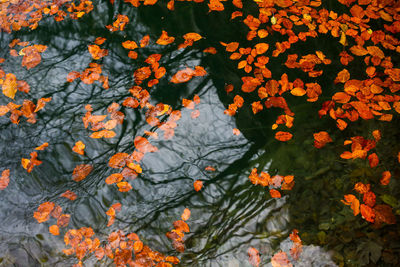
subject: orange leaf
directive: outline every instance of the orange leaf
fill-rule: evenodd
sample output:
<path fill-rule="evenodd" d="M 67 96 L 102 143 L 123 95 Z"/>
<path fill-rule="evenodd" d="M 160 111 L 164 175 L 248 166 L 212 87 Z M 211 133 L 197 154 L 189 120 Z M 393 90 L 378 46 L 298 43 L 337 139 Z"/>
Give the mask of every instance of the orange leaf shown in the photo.
<path fill-rule="evenodd" d="M 84 155 L 85 144 L 81 141 L 77 141 L 72 149 L 75 152 L 81 155 Z"/>
<path fill-rule="evenodd" d="M 203 37 L 200 34 L 192 32 L 193 33 L 187 33 L 182 37 L 187 41 L 197 41 L 201 39 Z"/>
<path fill-rule="evenodd" d="M 65 191 L 62 195 L 61 193 L 61 197 L 64 197 L 72 201 L 74 201 L 77 197 L 77 195 L 73 192 L 69 190 Z"/>
<path fill-rule="evenodd" d="M 285 252 L 281 251 L 282 252 L 275 253 L 271 260 L 271 263 L 273 267 L 292 267 L 292 265 L 289 260 L 287 255 Z"/>
<path fill-rule="evenodd" d="M 58 235 L 60 234 L 59 231 L 59 227 L 56 225 L 51 225 L 49 228 L 49 232 L 54 235 Z"/>
<path fill-rule="evenodd" d="M 203 186 L 203 182 L 199 180 L 197 180 L 193 183 L 194 189 L 195 191 L 199 191 L 201 190 Z"/>
<path fill-rule="evenodd" d="M 372 168 L 376 167 L 379 163 L 379 159 L 376 153 L 373 153 L 369 155 L 368 158 L 370 167 Z"/>
<path fill-rule="evenodd" d="M 11 73 L 7 73 L 6 76 L 6 77 L 2 85 L 2 91 L 4 95 L 10 98 L 14 99 L 15 95 L 17 91 L 17 80 L 15 75 Z"/>
<path fill-rule="evenodd" d="M 133 245 L 133 248 L 135 253 L 140 253 L 138 252 L 142 251 L 143 247 L 143 245 L 142 241 L 138 240 L 139 241 L 135 241 Z"/>
<path fill-rule="evenodd" d="M 258 267 L 260 265 L 261 261 L 260 257 L 259 252 L 258 250 L 252 247 L 250 247 L 247 252 L 249 257 L 249 263 L 253 266 Z"/>
<path fill-rule="evenodd" d="M 388 185 L 390 182 L 391 177 L 391 173 L 388 171 L 384 171 L 382 174 L 382 178 L 380 179 L 380 183 L 383 185 Z"/>
<path fill-rule="evenodd" d="M 10 170 L 8 169 L 7 169 L 3 171 L 1 176 L 0 179 L 0 190 L 4 190 L 8 185 L 10 180 L 9 178 L 10 174 Z"/>
<path fill-rule="evenodd" d="M 241 133 L 239 129 L 235 128 L 233 130 L 233 134 L 236 135 L 240 135 L 240 133 Z"/>
<path fill-rule="evenodd" d="M 317 148 L 322 148 L 327 143 L 332 142 L 332 140 L 328 133 L 325 131 L 321 131 L 321 132 L 313 134 L 314 138 L 314 146 Z"/>
<path fill-rule="evenodd" d="M 125 49 L 133 50 L 137 48 L 138 48 L 138 46 L 136 42 L 134 41 L 126 40 L 128 41 L 123 42 L 122 45 Z"/>
<path fill-rule="evenodd" d="M 275 139 L 280 140 L 278 141 L 282 141 L 284 142 L 292 139 L 293 135 L 292 134 L 288 132 L 278 131 L 275 135 Z"/>
<path fill-rule="evenodd" d="M 45 202 L 38 206 L 38 208 L 36 212 L 35 210 L 33 217 L 40 223 L 47 221 L 49 219 L 51 211 L 54 209 L 55 204 L 52 202 Z"/>
<path fill-rule="evenodd" d="M 93 169 L 93 166 L 88 164 L 80 164 L 82 165 L 77 165 L 74 169 L 72 177 L 74 181 L 78 182 L 86 178 L 90 173 Z"/>
<path fill-rule="evenodd" d="M 374 223 L 375 219 L 375 214 L 374 210 L 370 207 L 366 205 L 362 204 L 361 205 L 360 209 L 362 217 L 369 222 Z"/>
<path fill-rule="evenodd" d="M 142 153 L 155 152 L 158 150 L 157 147 L 153 146 L 147 139 L 141 136 L 136 136 L 134 140 L 134 144 L 137 150 Z"/>
<path fill-rule="evenodd" d="M 102 131 L 95 132 L 90 135 L 90 137 L 96 139 L 105 137 L 103 138 L 111 138 L 115 136 L 116 134 L 114 131 L 110 130 L 100 130 Z"/>
<path fill-rule="evenodd" d="M 187 208 L 185 208 L 181 216 L 181 218 L 183 221 L 187 221 L 190 217 L 191 213 L 189 209 Z"/>
<path fill-rule="evenodd" d="M 259 43 L 255 45 L 255 48 L 258 55 L 265 53 L 269 48 L 269 45 L 266 43 Z"/>
<path fill-rule="evenodd" d="M 129 154 L 125 153 L 115 153 L 110 159 L 108 163 L 108 165 L 112 168 L 121 168 L 125 166 L 126 164 L 126 160 L 129 156 Z"/>
<path fill-rule="evenodd" d="M 368 106 L 364 103 L 360 101 L 354 101 L 349 103 L 356 109 L 360 116 L 362 118 L 366 120 L 374 118 L 373 114 Z"/>
<path fill-rule="evenodd" d="M 47 147 L 48 147 L 49 144 L 46 142 L 41 145 L 35 148 L 35 150 L 43 150 Z"/>
<path fill-rule="evenodd" d="M 297 87 L 295 89 L 294 87 L 291 91 L 291 94 L 295 96 L 302 96 L 306 94 L 306 92 L 303 88 Z"/>
<path fill-rule="evenodd" d="M 132 188 L 132 186 L 127 182 L 119 182 L 118 184 L 117 182 L 117 187 L 118 187 L 120 192 L 127 192 L 131 190 Z"/>
<path fill-rule="evenodd" d="M 167 32 L 166 31 L 162 31 L 162 33 L 160 37 L 156 42 L 158 44 L 163 45 L 167 45 L 173 42 L 174 42 L 175 38 L 173 37 L 169 37 Z"/>
<path fill-rule="evenodd" d="M 274 189 L 270 189 L 269 192 L 272 198 L 281 198 L 281 194 L 278 190 Z"/>
<path fill-rule="evenodd" d="M 112 174 L 106 178 L 105 182 L 107 183 L 105 184 L 111 184 L 118 183 L 123 180 L 123 175 L 119 173 L 115 173 L 113 174 Z"/>
<path fill-rule="evenodd" d="M 186 69 L 180 70 L 174 75 L 170 81 L 170 82 L 175 83 L 183 83 L 189 81 L 193 76 L 195 74 L 193 69 L 189 68 L 184 68 Z"/>
<path fill-rule="evenodd" d="M 337 83 L 344 83 L 350 79 L 350 74 L 347 69 L 344 69 L 338 73 L 336 78 L 334 82 Z"/>
<path fill-rule="evenodd" d="M 351 98 L 351 96 L 343 92 L 339 92 L 335 93 L 332 97 L 332 100 L 338 103 L 347 103 Z"/>
<path fill-rule="evenodd" d="M 226 48 L 225 48 L 227 52 L 232 52 L 236 51 L 239 46 L 239 43 L 237 42 L 233 42 L 226 44 Z"/>

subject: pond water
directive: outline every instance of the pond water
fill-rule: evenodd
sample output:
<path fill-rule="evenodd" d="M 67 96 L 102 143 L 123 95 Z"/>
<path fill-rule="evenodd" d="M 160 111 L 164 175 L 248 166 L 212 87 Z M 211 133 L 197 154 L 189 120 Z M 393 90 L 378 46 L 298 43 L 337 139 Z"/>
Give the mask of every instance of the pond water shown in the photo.
<path fill-rule="evenodd" d="M 330 118 L 319 118 L 318 114 L 322 101 L 329 100 L 335 90 L 333 82 L 340 65 L 324 67 L 324 76 L 317 79 L 324 91 L 318 102 L 307 102 L 290 95 L 286 100 L 295 115 L 293 139 L 287 142 L 279 142 L 274 138 L 275 132 L 271 127 L 282 110 L 266 109 L 254 116 L 250 105 L 258 96 L 249 94 L 244 107 L 233 117 L 224 114 L 236 93 L 226 93 L 225 86 L 232 83 L 238 92 L 243 74 L 219 42 L 237 41 L 242 45 L 251 44 L 246 39 L 247 30 L 242 23 L 230 19 L 231 7 L 224 12 L 209 12 L 206 4 L 176 3 L 175 11 L 169 11 L 164 4 L 135 8 L 125 2 L 116 0 L 114 5 L 105 0 L 94 3 L 94 10 L 77 20 L 54 21 L 52 17 L 43 19 L 36 30 L 23 29 L 11 33 L 1 32 L 0 57 L 7 59 L 1 66 L 6 73 L 12 73 L 30 85 L 29 93 L 17 92 L 15 103 L 21 104 L 24 99 L 53 98 L 37 115 L 37 123 L 31 124 L 21 117 L 19 124 L 11 123 L 8 115 L 0 117 L 0 170 L 11 169 L 10 185 L 0 193 L 0 266 L 69 266 L 79 262 L 74 255 L 68 256 L 61 251 L 66 248 L 62 234 L 55 236 L 49 233 L 50 222 L 38 223 L 33 216 L 39 205 L 48 201 L 58 204 L 71 218 L 67 229 L 91 227 L 101 242 L 106 241 L 110 233 L 119 229 L 126 233 L 136 232 L 143 243 L 152 249 L 181 259 L 179 266 L 250 266 L 247 253 L 251 246 L 261 253 L 261 266 L 271 266 L 271 257 L 281 249 L 289 254 L 292 243 L 288 235 L 296 228 L 303 243 L 303 250 L 294 266 L 398 266 L 400 251 L 399 229 L 397 224 L 374 228 L 340 201 L 345 194 L 350 194 L 356 182 L 377 181 L 382 170 L 371 169 L 364 159 L 346 160 L 339 157 L 346 150 L 343 141 L 357 135 L 367 136 L 379 128 L 384 137 L 377 148 L 382 162 L 400 149 L 399 120 L 396 116 L 391 123 L 374 120 L 354 122 L 346 131 L 340 131 Z M 166 68 L 166 76 L 149 89 L 151 104 L 163 103 L 182 112 L 172 138 L 164 139 L 165 132 L 146 123 L 146 109 L 123 107 L 122 102 L 132 94 L 128 90 L 135 84 L 134 71 L 148 64 L 143 62 L 150 54 L 161 54 L 160 65 Z M 143 171 L 136 179 L 128 180 L 133 189 L 127 192 L 120 192 L 116 186 L 106 184 L 104 179 L 117 171 L 108 165 L 109 160 L 116 152 L 133 153 L 135 136 L 144 136 L 144 131 L 156 132 L 159 138 L 145 136 L 159 151 L 145 154 L 140 164 Z M 116 137 L 91 139 L 92 131 L 84 127 L 85 105 L 92 104 L 93 114 L 104 115 L 111 103 L 118 103 L 125 116 L 123 123 L 115 127 Z M 248 178 L 253 168 L 275 175 L 294 175 L 295 185 L 291 191 L 282 191 L 282 198 L 272 198 L 265 187 L 253 185 Z M 29 70 L 21 66 L 21 58 L 10 56 L 8 44 L 15 38 L 48 46 L 39 65 Z M 104 89 L 101 83 L 85 84 L 79 79 L 67 83 L 67 74 L 73 71 L 84 71 L 92 61 L 101 64 L 102 74 L 109 77 L 109 89 Z M 332 37 L 323 37 L 297 46 L 292 52 L 301 55 L 320 49 L 332 61 L 342 49 Z M 185 252 L 176 252 L 166 234 L 172 230 L 174 221 L 179 220 L 185 207 L 191 210 L 189 221 L 190 233 L 185 234 Z M 393 211 L 397 212 L 399 164 L 388 160 L 383 168 L 391 170 L 393 181 L 388 188 L 375 188 L 378 196 L 391 196 Z M 179 69 L 203 66 L 208 74 L 176 85 L 168 81 Z M 43 163 L 28 173 L 21 165 L 21 161 L 45 141 L 50 145 L 37 155 Z M 150 35 L 150 45 L 138 49 L 138 60 L 131 59 L 121 43 L 127 40 L 140 41 L 144 35 Z M 94 61 L 87 49 L 98 36 L 107 39 L 101 47 L 108 50 L 108 55 Z M 271 59 L 273 78 L 279 79 L 284 72 L 294 78 L 297 71 L 284 69 L 285 56 L 279 59 Z M 321 149 L 313 147 L 313 132 L 328 131 L 334 142 Z M 72 181 L 73 169 L 80 164 L 91 164 L 94 170 L 81 182 Z M 178 50 L 176 45 L 185 41 L 180 37 L 189 32 L 199 33 L 204 38 L 192 46 Z M 130 20 L 123 31 L 110 32 L 105 26 L 114 23 L 118 13 L 128 16 Z M 91 254 L 83 258 L 83 266 L 109 266 L 114 261 L 106 257 L 99 261 Z M 197 94 L 201 102 L 194 107 L 201 113 L 196 119 L 191 117 L 192 110 L 182 106 L 182 99 L 192 99 Z M 176 38 L 175 44 L 165 46 L 155 44 L 163 29 Z M 107 209 L 117 201 L 123 208 L 116 214 L 115 223 L 108 227 Z M 71 150 L 80 139 L 86 146 L 84 155 L 79 155 Z M 60 197 L 68 189 L 77 194 L 77 199 L 73 201 Z M 194 180 L 203 180 L 203 188 L 198 192 L 193 189 Z M 208 47 L 219 48 L 216 55 L 201 52 Z M 340 6 L 327 1 L 327 8 L 340 10 Z M 6 105 L 11 99 L 1 96 L 0 105 Z M 273 36 L 268 41 L 272 44 L 280 39 Z M 233 134 L 233 128 L 240 129 L 240 135 Z M 249 13 L 255 7 L 249 3 Z M 215 171 L 206 170 L 211 165 Z"/>

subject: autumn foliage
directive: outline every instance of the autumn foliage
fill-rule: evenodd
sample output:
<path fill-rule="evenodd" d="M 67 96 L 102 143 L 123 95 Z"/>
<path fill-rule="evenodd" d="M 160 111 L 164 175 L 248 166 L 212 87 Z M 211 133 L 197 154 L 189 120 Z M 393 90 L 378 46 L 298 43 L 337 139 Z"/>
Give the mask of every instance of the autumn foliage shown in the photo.
<path fill-rule="evenodd" d="M 254 117 L 277 113 L 272 124 L 267 126 L 275 143 L 283 146 L 294 144 L 298 140 L 293 128 L 303 126 L 297 124 L 296 100 L 318 108 L 316 116 L 331 121 L 339 134 L 327 129 L 315 129 L 309 137 L 314 150 L 341 149 L 337 156 L 339 162 L 363 162 L 370 169 L 380 173 L 370 182 L 360 178 L 348 192 L 343 192 L 343 199 L 337 199 L 337 204 L 362 222 L 377 228 L 397 223 L 393 205 L 386 203 L 380 195 L 398 180 L 398 173 L 386 168 L 385 160 L 400 160 L 400 152 L 386 151 L 389 156 L 376 149 L 385 138 L 380 129 L 374 128 L 365 136 L 349 131 L 353 126 L 362 121 L 393 122 L 400 112 L 400 69 L 398 63 L 400 48 L 400 6 L 396 1 L 356 0 L 337 0 L 344 13 L 328 9 L 324 1 L 264 0 L 250 1 L 255 8 L 252 12 L 242 1 L 199 0 L 193 1 L 124 0 L 121 4 L 125 9 L 159 5 L 173 12 L 175 5 L 204 5 L 210 14 L 232 10 L 229 19 L 240 24 L 247 30 L 243 40 L 213 40 L 215 45 L 199 50 L 197 45 L 208 41 L 206 36 L 192 31 L 179 35 L 162 30 L 155 36 L 145 35 L 137 40 L 122 33 L 118 45 L 128 59 L 140 63 L 130 73 L 131 83 L 125 94 L 114 98 L 104 110 L 88 104 L 81 106 L 79 119 L 82 130 L 90 141 L 101 143 L 119 138 L 125 126 L 127 113 L 131 111 L 142 112 L 148 129 L 131 135 L 131 147 L 111 154 L 106 162 L 107 174 L 98 175 L 97 166 L 91 162 L 88 142 L 75 139 L 69 149 L 82 161 L 68 170 L 75 185 L 83 184 L 92 176 L 111 190 L 115 189 L 122 198 L 134 191 L 133 180 L 142 178 L 147 171 L 142 159 L 151 153 L 161 153 L 156 141 L 159 137 L 168 140 L 172 139 L 185 110 L 190 110 L 190 118 L 199 120 L 202 101 L 198 93 L 178 101 L 181 108 L 152 99 L 152 90 L 160 83 L 167 83 L 172 91 L 212 74 L 206 65 L 184 63 L 172 70 L 167 68 L 167 56 L 153 51 L 148 53 L 147 47 L 165 48 L 178 53 L 187 49 L 192 49 L 203 55 L 220 57 L 233 63 L 239 82 L 226 81 L 222 92 L 231 101 L 225 105 L 224 116 L 229 119 L 245 109 Z M 86 256 L 94 255 L 99 261 L 105 257 L 113 260 L 116 266 L 170 266 L 181 263 L 177 256 L 167 256 L 150 248 L 136 233 L 127 233 L 114 227 L 124 207 L 117 201 L 103 209 L 110 230 L 104 238 L 90 227 L 68 228 L 72 214 L 63 213 L 62 200 L 78 203 L 81 197 L 73 189 L 57 193 L 58 199 L 45 201 L 37 205 L 31 216 L 40 224 L 48 224 L 49 233 L 55 236 L 62 235 L 66 247 L 63 254 L 76 256 L 80 267 Z M 0 29 L 8 34 L 25 29 L 35 30 L 44 18 L 51 18 L 58 22 L 68 19 L 78 20 L 92 11 L 96 6 L 95 1 L 0 1 Z M 14 125 L 21 123 L 35 124 L 52 100 L 51 96 L 32 98 L 29 84 L 21 78 L 19 72 L 9 73 L 6 59 L 0 58 L 0 83 L 4 102 L 0 107 L 0 116 L 5 116 Z M 109 39 L 98 35 L 85 45 L 85 53 L 89 62 L 83 69 L 69 69 L 62 76 L 67 85 L 99 85 L 102 91 L 114 90 L 111 76 L 104 70 L 104 65 L 111 52 L 108 48 Z M 296 186 L 294 173 L 274 174 L 273 170 L 258 169 L 254 167 L 249 173 L 249 185 L 266 188 L 265 197 L 277 202 L 290 196 L 290 191 Z M 25 71 L 32 71 L 45 60 L 49 46 L 15 39 L 9 43 L 8 53 Z M 186 207 L 178 220 L 172 222 L 173 228 L 165 234 L 175 252 L 185 252 L 185 239 L 191 234 L 188 222 L 193 214 Z M 31 174 L 43 164 L 45 153 L 53 147 L 52 140 L 46 140 L 34 145 L 20 161 L 20 166 Z M 293 230 L 289 236 L 292 246 L 289 253 L 279 251 L 271 257 L 271 266 L 289 266 L 300 257 L 303 246 L 298 230 Z M 297 54 L 295 49 L 309 41 L 325 37 L 334 41 L 340 49 L 337 55 L 322 49 Z M 104 28 L 111 34 L 121 33 L 133 22 L 126 14 L 116 14 Z M 189 184 L 191 194 L 206 194 L 208 183 L 201 177 L 192 177 L 194 181 Z M 13 171 L 7 168 L 2 169 L 0 180 L 0 190 L 6 190 L 13 178 Z M 247 252 L 251 266 L 259 266 L 262 261 L 258 248 L 250 247 Z M 242 138 L 242 129 L 234 128 L 231 134 Z M 339 142 L 346 133 L 352 133 L 351 137 Z M 215 168 L 209 165 L 204 171 L 215 172 Z M 275 65 L 279 58 L 283 64 Z"/>

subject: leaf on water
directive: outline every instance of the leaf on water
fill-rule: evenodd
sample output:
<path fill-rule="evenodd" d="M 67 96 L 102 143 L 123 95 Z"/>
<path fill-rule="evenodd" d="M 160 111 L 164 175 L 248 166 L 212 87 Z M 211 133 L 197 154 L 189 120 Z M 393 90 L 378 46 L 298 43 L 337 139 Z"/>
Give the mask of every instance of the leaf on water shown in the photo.
<path fill-rule="evenodd" d="M 278 190 L 274 189 L 270 189 L 269 192 L 271 197 L 274 198 L 281 198 L 281 194 Z"/>
<path fill-rule="evenodd" d="M 184 221 L 186 221 L 190 218 L 191 212 L 188 208 L 185 208 L 181 216 L 181 219 Z"/>
<path fill-rule="evenodd" d="M 46 142 L 41 145 L 35 148 L 35 150 L 41 150 L 41 151 L 45 149 L 47 147 L 48 147 L 49 144 Z"/>
<path fill-rule="evenodd" d="M 123 42 L 122 45 L 125 49 L 133 50 L 137 48 L 138 48 L 138 46 L 136 42 L 134 41 L 126 40 L 128 41 Z"/>
<path fill-rule="evenodd" d="M 291 267 L 293 266 L 288 258 L 287 254 L 285 252 L 281 251 L 282 252 L 275 253 L 271 260 L 271 263 L 273 267 Z"/>
<path fill-rule="evenodd" d="M 56 225 L 52 225 L 49 227 L 49 231 L 52 235 L 56 235 L 55 236 L 60 234 L 59 229 L 60 228 Z"/>
<path fill-rule="evenodd" d="M 322 131 L 320 132 L 312 134 L 314 135 L 314 146 L 317 148 L 321 148 L 326 145 L 326 143 L 332 142 L 333 141 L 329 135 L 326 131 Z"/>
<path fill-rule="evenodd" d="M 173 42 L 174 42 L 175 38 L 173 37 L 168 36 L 168 33 L 167 32 L 163 30 L 161 35 L 157 41 L 156 42 L 157 44 L 162 45 L 167 45 Z"/>
<path fill-rule="evenodd" d="M 51 213 L 55 206 L 56 205 L 52 202 L 45 202 L 41 204 L 34 213 L 33 217 L 40 223 L 47 221 L 50 217 L 50 213 Z"/>
<path fill-rule="evenodd" d="M 261 261 L 259 251 L 253 247 L 250 247 L 247 252 L 249 257 L 249 263 L 253 266 L 258 267 L 260 265 Z"/>
<path fill-rule="evenodd" d="M 77 153 L 81 155 L 84 155 L 85 144 L 81 141 L 77 141 L 72 149 L 75 153 Z"/>
<path fill-rule="evenodd" d="M 196 180 L 193 184 L 194 190 L 198 192 L 199 191 L 201 190 L 203 186 L 203 182 L 200 180 Z"/>
<path fill-rule="evenodd" d="M 126 165 L 126 161 L 129 156 L 129 154 L 127 153 L 123 153 L 119 152 L 119 153 L 114 154 L 110 159 L 108 163 L 108 165 L 112 168 L 122 168 Z"/>
<path fill-rule="evenodd" d="M 69 190 L 66 191 L 59 196 L 64 197 L 72 201 L 74 201 L 77 197 L 77 195 L 73 192 Z"/>
<path fill-rule="evenodd" d="M 10 98 L 14 99 L 15 95 L 17 91 L 17 80 L 15 75 L 11 73 L 7 73 L 4 81 L 2 85 L 2 91 L 4 95 Z"/>
<path fill-rule="evenodd" d="M 382 174 L 382 176 L 380 180 L 380 183 L 383 185 L 388 185 L 390 182 L 391 177 L 391 173 L 388 171 L 384 171 Z"/>
<path fill-rule="evenodd" d="M 93 169 L 93 166 L 89 164 L 80 164 L 82 165 L 78 165 L 74 168 L 72 177 L 74 181 L 78 182 L 86 178 L 90 173 Z"/>
<path fill-rule="evenodd" d="M 158 148 L 154 146 L 145 138 L 141 136 L 137 136 L 136 138 L 135 136 L 134 143 L 135 147 L 139 152 L 143 153 L 154 152 L 158 151 Z"/>
<path fill-rule="evenodd" d="M 127 192 L 131 190 L 132 188 L 132 186 L 127 182 L 124 181 L 122 182 L 117 183 L 117 186 L 120 192 Z"/>
<path fill-rule="evenodd" d="M 291 133 L 282 131 L 277 131 L 275 135 L 275 139 L 280 141 L 285 142 L 291 140 L 293 136 Z"/>
<path fill-rule="evenodd" d="M 8 169 L 4 170 L 3 169 L 0 179 L 0 190 L 4 190 L 9 184 L 10 179 L 9 178 L 10 174 L 10 170 Z"/>

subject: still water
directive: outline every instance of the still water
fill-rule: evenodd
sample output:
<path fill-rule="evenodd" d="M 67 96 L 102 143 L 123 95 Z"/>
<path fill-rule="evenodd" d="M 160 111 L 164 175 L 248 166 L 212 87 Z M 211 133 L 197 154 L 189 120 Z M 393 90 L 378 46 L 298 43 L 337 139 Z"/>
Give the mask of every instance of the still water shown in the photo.
<path fill-rule="evenodd" d="M 332 121 L 319 119 L 317 114 L 320 102 L 311 104 L 290 99 L 296 118 L 293 141 L 282 143 L 276 141 L 271 127 L 279 113 L 272 109 L 253 115 L 249 106 L 234 117 L 223 114 L 233 97 L 225 92 L 224 87 L 229 82 L 239 88 L 241 74 L 223 51 L 214 55 L 203 53 L 203 49 L 211 46 L 220 48 L 219 40 L 246 42 L 243 27 L 233 22 L 228 24 L 230 13 L 208 13 L 207 6 L 181 5 L 173 13 L 160 6 L 133 8 L 119 0 L 114 6 L 107 1 L 96 1 L 94 10 L 80 19 L 56 22 L 51 18 L 43 19 L 35 31 L 23 30 L 9 34 L 1 32 L 0 56 L 6 59 L 3 69 L 26 81 L 32 90 L 23 97 L 28 99 L 53 98 L 38 115 L 35 125 L 22 120 L 18 125 L 11 123 L 6 116 L 0 117 L 0 169 L 11 169 L 10 185 L 0 193 L 0 266 L 69 266 L 77 263 L 76 257 L 64 255 L 65 246 L 62 236 L 53 236 L 48 231 L 48 223 L 38 224 L 32 215 L 39 205 L 49 200 L 63 206 L 63 211 L 72 215 L 68 228 L 92 227 L 98 237 L 104 241 L 111 232 L 120 229 L 126 233 L 136 232 L 145 244 L 158 251 L 179 257 L 181 266 L 249 266 L 247 251 L 250 246 L 261 252 L 262 266 L 270 266 L 271 257 L 279 250 L 289 251 L 291 244 L 288 237 L 293 229 L 298 229 L 304 245 L 302 254 L 294 266 L 336 266 L 341 263 L 350 266 L 374 265 L 385 253 L 387 266 L 398 264 L 399 239 L 397 225 L 373 230 L 366 222 L 354 217 L 350 209 L 339 202 L 359 178 L 374 175 L 365 163 L 352 163 L 339 158 L 344 140 L 355 133 L 360 134 L 384 125 L 386 138 L 381 147 L 381 151 L 398 145 L 398 119 L 390 125 L 374 122 L 359 122 L 352 132 L 340 132 Z M 144 65 L 143 60 L 154 53 L 163 54 L 159 64 L 167 69 L 167 77 L 150 89 L 150 104 L 164 103 L 183 113 L 172 139 L 164 140 L 162 132 L 147 124 L 144 110 L 120 107 L 125 116 L 123 124 L 116 127 L 116 137 L 108 139 L 92 139 L 82 120 L 85 105 L 91 104 L 95 114 L 106 114 L 106 110 L 113 102 L 120 103 L 131 94 L 128 89 L 134 84 L 133 72 Z M 111 156 L 119 152 L 132 153 L 134 137 L 143 135 L 144 130 L 158 132 L 159 139 L 149 139 L 159 150 L 145 155 L 141 162 L 143 172 L 131 182 L 133 190 L 123 194 L 103 180 L 114 172 L 107 164 Z M 109 77 L 110 89 L 106 90 L 97 82 L 88 86 L 79 80 L 67 83 L 66 75 L 73 70 L 82 71 L 93 61 L 86 47 L 98 37 L 108 38 L 102 48 L 108 49 L 108 55 L 97 62 L 102 65 L 102 74 Z M 295 187 L 278 199 L 271 199 L 265 188 L 251 184 L 248 177 L 253 168 L 274 174 L 295 176 Z M 14 38 L 48 46 L 39 65 L 29 71 L 21 67 L 20 59 L 9 55 L 8 45 Z M 179 219 L 184 208 L 191 209 L 190 232 L 186 236 L 184 253 L 176 252 L 165 234 L 173 228 L 172 223 Z M 177 50 L 175 46 L 159 46 L 155 42 L 163 29 L 182 42 L 178 37 L 190 32 L 196 32 L 205 37 L 193 47 Z M 187 83 L 173 84 L 167 81 L 181 68 L 203 66 L 209 75 L 194 78 Z M 128 39 L 138 41 L 147 33 L 150 37 L 150 45 L 141 49 L 137 60 L 130 59 L 121 44 Z M 21 158 L 29 158 L 29 153 L 46 141 L 50 146 L 38 154 L 42 164 L 29 173 L 21 167 Z M 312 132 L 327 130 L 337 142 L 322 151 L 313 147 Z M 76 182 L 71 179 L 74 167 L 79 164 L 90 164 L 95 168 L 82 182 Z M 124 31 L 110 32 L 105 27 L 113 22 L 120 12 L 131 19 Z M 196 93 L 201 99 L 198 118 L 191 118 L 192 110 L 182 107 L 182 98 L 192 99 Z M 108 227 L 106 212 L 116 201 L 123 205 L 112 226 Z M 109 266 L 113 261 L 109 259 L 97 260 L 92 256 L 83 260 L 84 266 Z M 79 139 L 86 144 L 84 156 L 73 153 L 72 148 Z M 303 52 L 328 45 L 331 40 L 327 39 L 299 49 Z M 75 192 L 79 197 L 74 201 L 58 197 L 67 190 Z M 193 191 L 193 182 L 199 179 L 205 183 L 200 192 Z M 336 54 L 337 48 L 333 46 L 325 52 L 328 56 Z M 242 132 L 237 136 L 231 132 L 236 127 Z M 327 98 L 333 89 L 331 84 L 326 90 Z M 5 105 L 9 101 L 2 96 L 0 104 Z M 272 70 L 279 72 L 282 67 L 276 64 Z M 204 170 L 208 166 L 215 167 L 215 171 Z"/>

